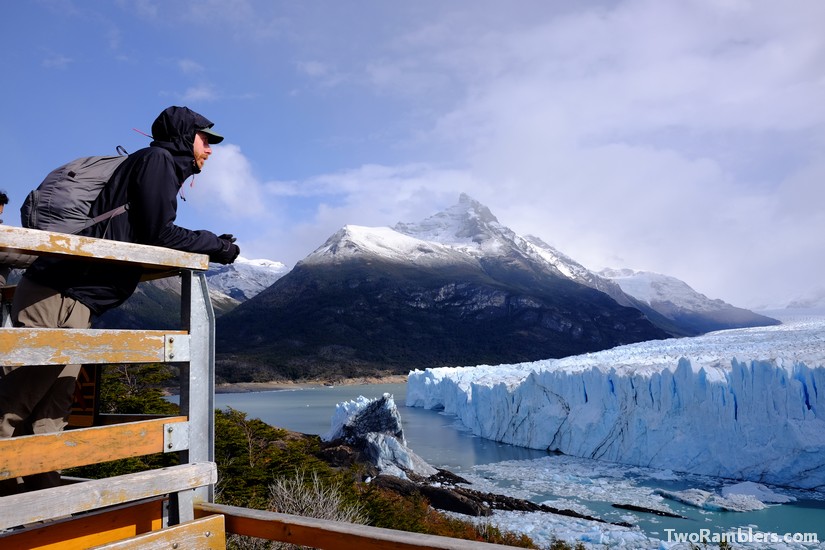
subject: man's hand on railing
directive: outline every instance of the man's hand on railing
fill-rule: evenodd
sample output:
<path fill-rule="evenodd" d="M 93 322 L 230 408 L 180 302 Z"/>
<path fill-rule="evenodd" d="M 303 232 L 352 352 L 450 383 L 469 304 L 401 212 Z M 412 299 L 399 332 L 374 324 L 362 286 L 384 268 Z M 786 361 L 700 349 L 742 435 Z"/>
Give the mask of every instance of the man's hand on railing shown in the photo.
<path fill-rule="evenodd" d="M 224 264 L 232 264 L 241 252 L 238 246 L 234 244 L 235 238 L 230 234 L 225 234 L 218 237 L 222 244 L 222 249 L 209 255 L 209 261 Z"/>

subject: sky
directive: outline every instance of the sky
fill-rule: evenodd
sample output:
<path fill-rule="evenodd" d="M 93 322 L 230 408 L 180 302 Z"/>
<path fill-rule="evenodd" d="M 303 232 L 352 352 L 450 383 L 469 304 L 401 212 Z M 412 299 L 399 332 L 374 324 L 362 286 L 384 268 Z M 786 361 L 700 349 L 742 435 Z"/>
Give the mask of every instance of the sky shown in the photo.
<path fill-rule="evenodd" d="M 335 1 L 215 0 L 33 0 L 6 4 L 0 23 L 0 153 L 4 170 L 0 185 L 12 198 L 3 219 L 16 226 L 15 209 L 50 170 L 76 157 L 113 153 L 119 144 L 131 152 L 147 145 L 152 120 L 168 105 L 185 105 L 209 118 L 227 139 L 214 150 L 202 173 L 184 183 L 177 224 L 236 235 L 243 257 L 272 259 L 293 266 L 344 225 L 385 226 L 418 221 L 455 204 L 462 191 L 491 209 L 500 222 L 522 235 L 534 234 L 590 269 L 629 268 L 674 276 L 711 298 L 754 309 L 783 306 L 794 299 L 825 294 L 825 2 L 818 0 L 706 0 L 512 1 L 475 0 L 395 2 L 372 0 Z"/>

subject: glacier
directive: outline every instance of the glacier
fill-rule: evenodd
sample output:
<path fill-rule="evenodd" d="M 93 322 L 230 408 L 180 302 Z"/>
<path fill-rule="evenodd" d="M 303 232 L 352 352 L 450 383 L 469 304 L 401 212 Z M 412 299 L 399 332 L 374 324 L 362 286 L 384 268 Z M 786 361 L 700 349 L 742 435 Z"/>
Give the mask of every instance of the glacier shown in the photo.
<path fill-rule="evenodd" d="M 648 467 L 804 489 L 825 490 L 825 312 L 795 316 L 787 311 L 782 325 L 720 331 L 696 337 L 633 344 L 584 355 L 517 364 L 444 367 L 409 372 L 406 405 L 441 410 L 452 415 L 477 436 L 514 445 L 623 464 Z"/>

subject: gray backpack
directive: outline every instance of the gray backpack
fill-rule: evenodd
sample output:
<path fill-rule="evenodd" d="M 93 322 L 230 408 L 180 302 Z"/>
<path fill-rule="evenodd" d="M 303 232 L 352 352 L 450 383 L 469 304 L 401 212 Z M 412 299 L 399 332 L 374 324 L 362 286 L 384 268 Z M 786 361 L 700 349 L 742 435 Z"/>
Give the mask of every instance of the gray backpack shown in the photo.
<path fill-rule="evenodd" d="M 65 233 L 75 234 L 88 227 L 126 211 L 129 205 L 124 205 L 93 218 L 88 217 L 91 206 L 113 174 L 116 169 L 127 157 L 125 150 L 119 146 L 117 156 L 95 156 L 76 159 L 50 172 L 39 186 L 28 195 L 20 209 L 22 227 Z"/>

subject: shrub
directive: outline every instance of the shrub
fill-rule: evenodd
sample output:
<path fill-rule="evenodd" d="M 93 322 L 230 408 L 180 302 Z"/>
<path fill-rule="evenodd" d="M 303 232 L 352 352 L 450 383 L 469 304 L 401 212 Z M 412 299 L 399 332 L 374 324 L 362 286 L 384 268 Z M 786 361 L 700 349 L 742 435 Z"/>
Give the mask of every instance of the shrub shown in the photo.
<path fill-rule="evenodd" d="M 323 483 L 317 472 L 312 472 L 308 477 L 306 471 L 298 470 L 293 477 L 276 479 L 269 487 L 270 495 L 268 509 L 283 513 L 350 523 L 365 524 L 368 520 L 363 512 L 363 506 L 347 501 L 344 496 L 345 491 L 342 482 Z"/>
<path fill-rule="evenodd" d="M 269 485 L 269 498 L 267 509 L 271 511 L 320 519 L 360 524 L 365 524 L 367 520 L 360 505 L 349 503 L 345 497 L 346 489 L 342 482 L 325 483 L 316 471 L 309 474 L 303 470 L 297 470 L 292 477 L 280 477 Z M 294 549 L 302 547 L 288 543 L 267 541 L 253 538 L 233 535 L 228 542 L 231 547 L 240 550 Z"/>

